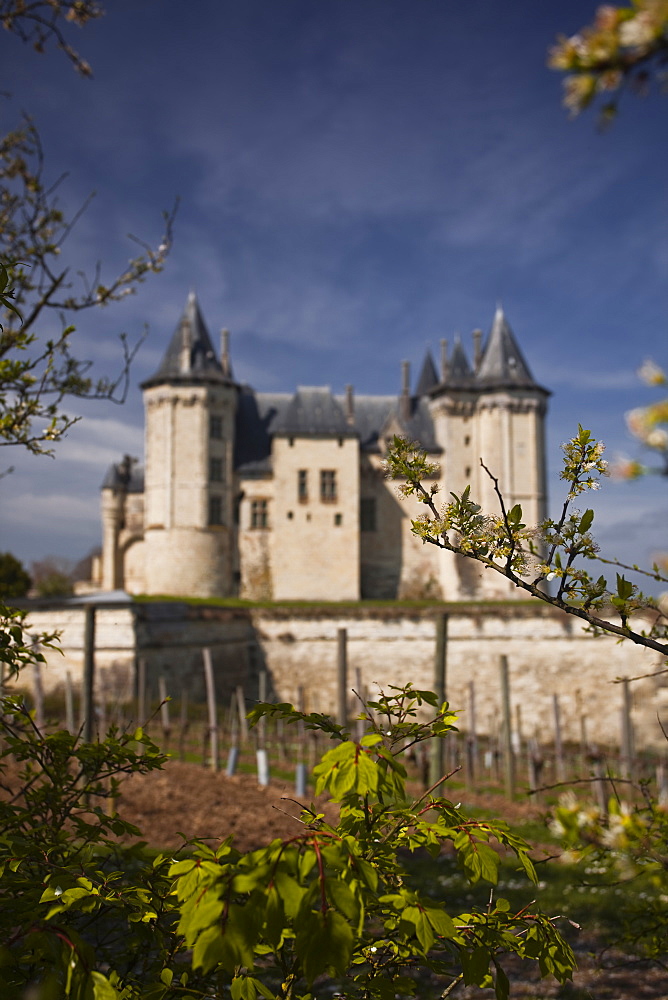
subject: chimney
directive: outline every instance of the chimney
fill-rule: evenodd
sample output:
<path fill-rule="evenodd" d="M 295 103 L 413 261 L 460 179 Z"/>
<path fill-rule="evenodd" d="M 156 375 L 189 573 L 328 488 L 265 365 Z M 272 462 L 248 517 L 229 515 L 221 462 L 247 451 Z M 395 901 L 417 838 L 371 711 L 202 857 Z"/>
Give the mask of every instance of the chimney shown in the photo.
<path fill-rule="evenodd" d="M 181 348 L 179 361 L 180 373 L 187 374 L 191 371 L 192 339 L 192 330 L 189 322 L 184 322 L 182 326 Z"/>
<path fill-rule="evenodd" d="M 441 382 L 443 383 L 447 382 L 449 373 L 448 368 L 448 343 L 447 339 L 440 339 L 440 346 L 441 350 L 440 357 L 440 374 Z"/>
<path fill-rule="evenodd" d="M 345 414 L 348 424 L 353 425 L 354 423 L 354 390 L 351 384 L 345 386 Z"/>
<path fill-rule="evenodd" d="M 410 362 L 405 360 L 401 362 L 402 372 L 402 391 L 400 399 L 400 415 L 402 420 L 406 421 L 410 418 L 411 412 L 410 381 Z"/>
<path fill-rule="evenodd" d="M 474 356 L 474 371 L 477 371 L 480 365 L 482 357 L 482 331 L 476 328 L 473 332 Z"/>
<path fill-rule="evenodd" d="M 228 329 L 221 329 L 221 365 L 223 373 L 226 377 L 230 376 L 231 369 L 229 351 L 229 344 L 230 334 Z"/>

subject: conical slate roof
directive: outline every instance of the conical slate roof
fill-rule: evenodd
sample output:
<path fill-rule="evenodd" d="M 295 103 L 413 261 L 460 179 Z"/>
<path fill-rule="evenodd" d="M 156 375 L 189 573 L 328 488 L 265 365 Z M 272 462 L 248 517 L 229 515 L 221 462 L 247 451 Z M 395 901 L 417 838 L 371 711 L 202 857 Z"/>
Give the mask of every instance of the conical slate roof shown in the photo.
<path fill-rule="evenodd" d="M 517 343 L 511 328 L 506 319 L 503 309 L 500 305 L 496 311 L 490 334 L 477 373 L 476 380 L 481 386 L 538 388 L 538 387 Z"/>
<path fill-rule="evenodd" d="M 461 339 L 457 335 L 452 354 L 448 364 L 448 373 L 447 384 L 450 386 L 465 386 L 469 384 L 473 377 L 473 372 L 471 368 L 465 351 L 461 343 Z"/>
<path fill-rule="evenodd" d="M 418 380 L 415 391 L 415 396 L 420 397 L 425 396 L 438 384 L 439 380 L 433 359 L 430 351 L 427 351 Z"/>
<path fill-rule="evenodd" d="M 142 388 L 167 382 L 182 381 L 228 382 L 231 380 L 225 376 L 217 358 L 194 292 L 190 292 L 183 314 L 167 348 L 166 352 L 158 369 L 151 377 L 142 383 Z"/>

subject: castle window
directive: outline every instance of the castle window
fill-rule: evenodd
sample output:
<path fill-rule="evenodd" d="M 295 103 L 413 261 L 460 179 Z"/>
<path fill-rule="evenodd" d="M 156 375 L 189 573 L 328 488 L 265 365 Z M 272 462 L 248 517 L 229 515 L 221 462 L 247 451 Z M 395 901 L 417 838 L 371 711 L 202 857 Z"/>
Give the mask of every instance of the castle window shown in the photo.
<path fill-rule="evenodd" d="M 251 529 L 266 529 L 269 527 L 268 520 L 268 501 L 264 499 L 251 500 Z"/>
<path fill-rule="evenodd" d="M 300 503 L 306 503 L 308 500 L 308 470 L 303 470 L 298 470 L 298 499 Z"/>
<path fill-rule="evenodd" d="M 223 420 L 221 415 L 211 414 L 209 420 L 209 435 L 212 440 L 221 440 L 223 436 Z"/>
<path fill-rule="evenodd" d="M 222 496 L 213 495 L 209 497 L 209 513 L 208 522 L 209 526 L 219 526 L 223 524 L 223 511 Z"/>
<path fill-rule="evenodd" d="M 372 497 L 370 498 L 360 498 L 360 529 L 364 532 L 375 532 L 377 529 L 376 504 L 376 499 Z"/>
<path fill-rule="evenodd" d="M 337 526 L 341 526 L 342 524 L 343 517 L 342 513 L 336 513 L 334 516 L 334 525 Z"/>
<path fill-rule="evenodd" d="M 336 502 L 337 498 L 337 493 L 336 470 L 320 470 L 320 498 L 322 502 Z"/>
<path fill-rule="evenodd" d="M 211 482 L 223 482 L 223 459 L 220 457 L 211 457 L 209 464 L 209 478 Z"/>
<path fill-rule="evenodd" d="M 464 445 L 467 446 L 470 444 L 470 437 L 471 436 L 467 435 L 464 438 Z"/>
<path fill-rule="evenodd" d="M 471 473 L 471 468 L 470 466 L 466 466 L 465 469 L 465 477 L 468 479 L 470 477 Z"/>

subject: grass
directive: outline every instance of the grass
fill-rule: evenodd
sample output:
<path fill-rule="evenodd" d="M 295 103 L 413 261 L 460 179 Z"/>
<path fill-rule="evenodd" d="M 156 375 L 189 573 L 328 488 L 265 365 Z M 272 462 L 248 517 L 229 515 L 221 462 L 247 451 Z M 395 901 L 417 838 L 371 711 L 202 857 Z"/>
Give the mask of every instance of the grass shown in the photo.
<path fill-rule="evenodd" d="M 493 887 L 488 882 L 469 883 L 454 856 L 445 853 L 434 860 L 425 853 L 411 856 L 406 862 L 420 892 L 444 902 L 450 913 L 474 908 L 485 910 L 491 897 L 507 899 L 512 909 L 517 911 L 532 904 L 551 917 L 560 917 L 556 924 L 573 945 L 582 936 L 590 943 L 593 938 L 605 944 L 622 940 L 626 929 L 626 915 L 629 909 L 642 904 L 642 890 L 634 886 L 609 884 L 607 876 L 593 864 L 584 866 L 562 863 L 552 860 L 537 863 L 538 885 L 531 883 L 512 855 L 501 858 L 498 884 Z M 524 836 L 522 828 L 514 827 L 514 831 Z"/>
<path fill-rule="evenodd" d="M 334 612 L 338 610 L 383 608 L 392 609 L 423 609 L 430 608 L 453 612 L 457 611 L 505 607 L 536 607 L 536 599 L 523 600 L 513 599 L 493 601 L 475 601 L 447 602 L 431 599 L 362 599 L 353 601 L 297 600 L 274 601 L 270 600 L 251 600 L 229 597 L 214 597 L 202 598 L 186 596 L 158 595 L 141 595 L 133 595 L 133 600 L 138 603 L 183 603 L 193 606 L 207 606 L 228 608 L 257 609 L 291 608 L 307 610 L 325 609 Z"/>

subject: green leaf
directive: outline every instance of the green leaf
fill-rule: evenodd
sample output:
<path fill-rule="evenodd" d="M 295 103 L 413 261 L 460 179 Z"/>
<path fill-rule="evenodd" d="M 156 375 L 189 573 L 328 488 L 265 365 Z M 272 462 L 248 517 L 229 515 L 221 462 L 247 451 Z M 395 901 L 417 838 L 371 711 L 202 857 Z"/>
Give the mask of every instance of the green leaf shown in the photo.
<path fill-rule="evenodd" d="M 436 932 L 439 937 L 451 939 L 457 937 L 457 932 L 454 923 L 451 918 L 444 910 L 430 907 L 425 907 L 425 913 L 429 922 Z"/>
<path fill-rule="evenodd" d="M 119 994 L 106 977 L 102 973 L 95 971 L 91 971 L 90 975 L 93 985 L 93 992 L 94 1000 L 119 1000 Z"/>
<path fill-rule="evenodd" d="M 255 987 L 258 993 L 266 999 L 264 1000 L 275 1000 L 275 994 L 265 985 L 259 980 L 253 977 L 249 977 L 251 981 Z"/>
<path fill-rule="evenodd" d="M 508 1000 L 510 990 L 508 978 L 501 966 L 495 961 L 495 992 L 496 1000 Z"/>
<path fill-rule="evenodd" d="M 256 1000 L 256 989 L 254 984 L 254 980 L 246 976 L 235 976 L 232 980 L 230 987 L 230 991 L 232 1000 Z"/>
<path fill-rule="evenodd" d="M 305 915 L 297 929 L 295 944 L 296 951 L 302 962 L 305 977 L 310 985 L 317 976 L 329 969 L 336 975 L 344 975 L 349 965 L 353 946 L 353 933 L 351 928 L 342 916 L 337 911 L 329 909 L 325 914 L 311 911 Z"/>
<path fill-rule="evenodd" d="M 274 884 L 277 892 L 280 897 L 285 913 L 288 917 L 295 917 L 299 910 L 306 891 L 293 876 L 284 871 L 278 870 L 274 877 Z"/>
<path fill-rule="evenodd" d="M 424 953 L 426 954 L 432 946 L 435 940 L 434 932 L 431 924 L 423 908 L 418 906 L 406 906 L 402 912 L 401 921 L 402 929 L 406 930 L 403 925 L 408 925 L 413 928 L 413 932 L 417 938 Z"/>
<path fill-rule="evenodd" d="M 464 984 L 481 986 L 488 975 L 490 955 L 488 949 L 484 947 L 476 947 L 471 952 L 463 951 L 460 954 Z"/>
<path fill-rule="evenodd" d="M 588 531 L 592 524 L 594 519 L 594 511 L 590 509 L 587 509 L 580 519 L 580 530 L 582 534 Z"/>
<path fill-rule="evenodd" d="M 160 980 L 168 987 L 170 987 L 173 979 L 173 970 L 166 968 L 161 971 L 160 976 Z"/>
<path fill-rule="evenodd" d="M 344 916 L 354 924 L 359 923 L 361 910 L 360 903 L 349 887 L 344 881 L 337 879 L 326 879 L 325 883 L 326 893 L 329 899 Z"/>
<path fill-rule="evenodd" d="M 361 877 L 369 889 L 374 893 L 378 886 L 378 873 L 375 867 L 363 858 L 358 857 L 354 857 L 354 864 Z"/>

